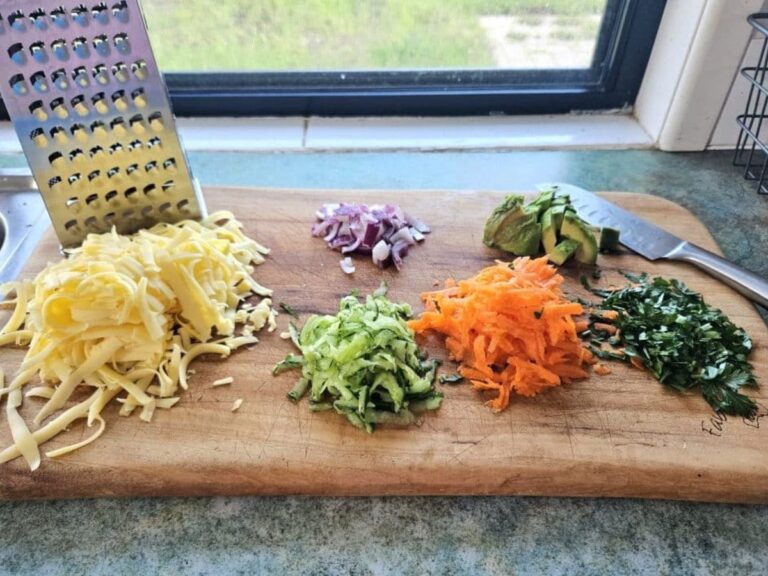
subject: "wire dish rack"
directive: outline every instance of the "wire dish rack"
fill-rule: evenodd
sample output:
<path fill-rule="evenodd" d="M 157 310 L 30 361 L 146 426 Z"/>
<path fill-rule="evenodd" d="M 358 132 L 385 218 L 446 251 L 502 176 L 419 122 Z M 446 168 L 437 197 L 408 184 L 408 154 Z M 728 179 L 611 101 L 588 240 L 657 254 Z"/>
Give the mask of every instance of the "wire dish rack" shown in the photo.
<path fill-rule="evenodd" d="M 759 194 L 768 194 L 768 127 L 768 13 L 757 13 L 748 17 L 748 21 L 759 34 L 762 39 L 762 44 L 758 60 L 754 66 L 748 66 L 741 69 L 741 74 L 749 83 L 749 91 L 744 113 L 738 116 L 736 120 L 741 129 L 739 135 L 733 161 L 734 166 L 743 167 L 745 179 L 757 182 L 757 190 Z"/>

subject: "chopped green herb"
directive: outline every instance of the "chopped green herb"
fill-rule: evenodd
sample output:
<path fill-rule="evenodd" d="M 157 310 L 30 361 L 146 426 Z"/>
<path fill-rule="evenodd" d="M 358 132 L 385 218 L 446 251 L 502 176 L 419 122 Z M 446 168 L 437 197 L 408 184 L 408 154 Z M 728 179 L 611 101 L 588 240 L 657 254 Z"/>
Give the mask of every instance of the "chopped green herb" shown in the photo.
<path fill-rule="evenodd" d="M 439 377 L 439 382 L 442 384 L 456 384 L 462 382 L 464 379 L 464 377 L 457 373 L 452 374 L 444 374 Z"/>
<path fill-rule="evenodd" d="M 289 370 L 302 367 L 304 363 L 302 356 L 293 354 L 288 354 L 286 358 L 275 366 L 272 371 L 272 375 L 277 375 Z"/>
<path fill-rule="evenodd" d="M 609 352 L 593 346 L 592 350 L 598 357 L 640 362 L 662 383 L 679 392 L 698 388 L 714 411 L 748 417 L 758 408 L 753 400 L 739 392 L 740 387 L 753 387 L 757 385 L 752 368 L 747 359 L 753 345 L 745 331 L 734 324 L 720 311 L 705 303 L 701 295 L 689 289 L 682 282 L 656 277 L 649 281 L 645 275 L 624 275 L 636 281 L 637 285 L 609 292 L 601 304 L 601 309 L 615 311 L 619 315 L 613 323 L 618 330 L 617 335 L 607 340 L 611 345 L 623 347 L 623 353 Z M 592 342 L 604 342 L 605 332 L 594 329 L 594 322 L 591 330 Z"/>
<path fill-rule="evenodd" d="M 292 338 L 302 355 L 290 355 L 274 369 L 275 374 L 291 368 L 302 368 L 302 376 L 289 393 L 289 397 L 296 402 L 309 390 L 310 410 L 317 411 L 332 409 L 344 416 L 355 426 L 370 432 L 377 423 L 409 424 L 415 421 L 414 412 L 437 409 L 443 397 L 434 387 L 438 361 L 428 359 L 417 347 L 413 332 L 405 322 L 411 315 L 410 305 L 390 302 L 384 295 L 370 295 L 362 304 L 355 295 L 341 298 L 338 314 L 334 315 L 314 315 L 309 318 L 300 332 L 292 325 Z"/>
<path fill-rule="evenodd" d="M 289 304 L 283 302 L 279 302 L 279 307 L 289 315 L 297 319 L 299 318 L 298 314 L 297 313 Z"/>

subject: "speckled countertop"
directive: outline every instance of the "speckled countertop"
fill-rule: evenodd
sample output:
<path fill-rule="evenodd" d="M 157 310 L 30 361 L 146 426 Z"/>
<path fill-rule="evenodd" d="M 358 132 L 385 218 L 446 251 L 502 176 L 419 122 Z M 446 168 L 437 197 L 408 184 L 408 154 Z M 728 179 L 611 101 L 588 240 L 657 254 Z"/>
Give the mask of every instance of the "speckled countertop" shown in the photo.
<path fill-rule="evenodd" d="M 768 506 L 741 506 L 629 500 L 494 497 L 428 498 L 243 498 L 106 500 L 0 503 L 0 574 L 255 574 L 680 574 L 765 574 L 768 570 Z M 768 197 L 758 197 L 753 183 L 744 181 L 726 152 L 671 154 L 649 151 L 584 151 L 578 152 L 364 153 L 322 154 L 194 153 L 189 156 L 195 173 L 204 184 L 288 187 L 525 190 L 540 181 L 567 181 L 596 190 L 646 192 L 666 197 L 690 209 L 708 226 L 729 258 L 768 277 Z M 0 156 L 0 167 L 24 165 L 21 156 Z"/>

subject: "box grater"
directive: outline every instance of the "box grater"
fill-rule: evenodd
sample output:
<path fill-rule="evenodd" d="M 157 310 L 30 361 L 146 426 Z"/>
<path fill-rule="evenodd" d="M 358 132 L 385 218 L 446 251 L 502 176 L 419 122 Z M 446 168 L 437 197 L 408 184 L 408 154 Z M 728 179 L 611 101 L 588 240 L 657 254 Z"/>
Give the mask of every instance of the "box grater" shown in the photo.
<path fill-rule="evenodd" d="M 63 0 L 0 0 L 0 91 L 63 248 L 79 245 L 88 233 L 102 233 L 114 227 L 123 234 L 157 223 L 204 216 L 205 208 L 178 137 L 167 91 L 152 52 L 144 18 L 138 0 L 83 3 Z"/>

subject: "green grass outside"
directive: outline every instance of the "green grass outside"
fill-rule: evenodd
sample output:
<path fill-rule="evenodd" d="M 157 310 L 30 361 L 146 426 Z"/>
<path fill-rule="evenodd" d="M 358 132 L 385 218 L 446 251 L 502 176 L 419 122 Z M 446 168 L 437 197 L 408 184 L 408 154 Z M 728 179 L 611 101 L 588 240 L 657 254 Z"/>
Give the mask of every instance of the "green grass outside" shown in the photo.
<path fill-rule="evenodd" d="M 576 16 L 602 13 L 605 0 L 146 0 L 143 4 L 155 52 L 162 70 L 312 70 L 335 69 L 494 67 L 491 48 L 478 20 L 481 15 L 523 15 L 531 20 L 543 15 Z"/>

